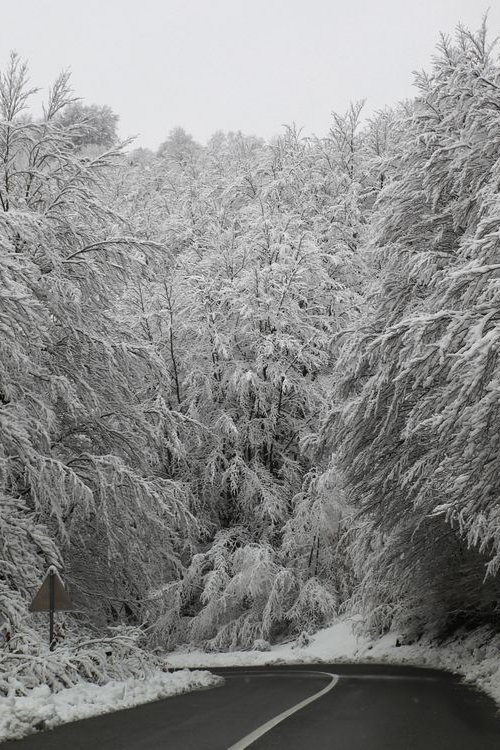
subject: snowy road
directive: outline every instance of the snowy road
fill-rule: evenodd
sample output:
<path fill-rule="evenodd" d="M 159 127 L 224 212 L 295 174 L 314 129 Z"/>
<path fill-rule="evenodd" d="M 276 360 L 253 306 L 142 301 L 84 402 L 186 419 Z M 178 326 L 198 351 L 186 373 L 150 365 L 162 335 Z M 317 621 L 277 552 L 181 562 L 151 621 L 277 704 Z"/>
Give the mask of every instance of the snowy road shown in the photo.
<path fill-rule="evenodd" d="M 248 746 L 258 750 L 284 749 L 289 750 L 493 750 L 500 748 L 500 722 L 493 703 L 478 693 L 461 685 L 454 676 L 433 670 L 375 665 L 321 665 L 312 665 L 216 670 L 227 679 L 224 687 L 177 696 L 123 711 L 69 724 L 19 741 L 1 744 L 2 750 L 81 750 L 91 748 L 102 750 L 240 750 Z M 265 732 L 249 745 L 259 731 Z"/>

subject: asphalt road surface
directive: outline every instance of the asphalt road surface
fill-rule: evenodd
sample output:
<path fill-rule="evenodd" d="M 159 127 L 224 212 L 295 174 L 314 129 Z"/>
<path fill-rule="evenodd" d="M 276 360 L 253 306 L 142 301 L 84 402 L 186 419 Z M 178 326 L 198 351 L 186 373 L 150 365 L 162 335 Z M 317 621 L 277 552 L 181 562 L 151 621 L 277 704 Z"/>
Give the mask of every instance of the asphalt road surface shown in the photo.
<path fill-rule="evenodd" d="M 277 666 L 240 669 L 211 670 L 226 677 L 224 686 L 173 697 L 125 710 L 64 725 L 20 740 L 1 743 L 1 750 L 241 750 L 246 747 L 261 750 L 500 750 L 500 718 L 493 701 L 461 683 L 453 675 L 433 670 L 383 665 L 319 665 Z"/>

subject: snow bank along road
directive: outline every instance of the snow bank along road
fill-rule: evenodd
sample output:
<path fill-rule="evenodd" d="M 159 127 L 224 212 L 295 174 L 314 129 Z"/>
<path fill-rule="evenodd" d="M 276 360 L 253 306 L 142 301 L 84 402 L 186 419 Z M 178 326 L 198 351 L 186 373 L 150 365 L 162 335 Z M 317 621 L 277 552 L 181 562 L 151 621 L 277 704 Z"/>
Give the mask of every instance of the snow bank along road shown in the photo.
<path fill-rule="evenodd" d="M 500 746 L 500 719 L 493 701 L 462 684 L 455 676 L 434 670 L 384 665 L 341 664 L 219 669 L 215 671 L 225 677 L 225 685 L 218 688 L 176 696 L 122 711 L 64 725 L 21 740 L 0 744 L 2 750 L 158 750 L 242 750 L 247 747 L 258 750 L 499 750 Z"/>

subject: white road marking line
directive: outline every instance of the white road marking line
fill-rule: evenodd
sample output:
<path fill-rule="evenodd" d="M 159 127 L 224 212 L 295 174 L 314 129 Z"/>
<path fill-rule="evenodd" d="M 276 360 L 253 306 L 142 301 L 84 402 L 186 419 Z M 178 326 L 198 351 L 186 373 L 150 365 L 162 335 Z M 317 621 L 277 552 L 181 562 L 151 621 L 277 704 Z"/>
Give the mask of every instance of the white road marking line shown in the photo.
<path fill-rule="evenodd" d="M 318 699 L 333 689 L 339 680 L 339 676 L 333 673 L 321 672 L 314 672 L 314 674 L 325 675 L 331 677 L 331 682 L 325 688 L 283 712 L 262 725 L 252 732 L 231 746 L 228 750 L 243 750 L 248 747 L 259 738 L 292 715 L 311 703 Z M 305 672 L 305 674 L 312 674 L 312 672 Z"/>

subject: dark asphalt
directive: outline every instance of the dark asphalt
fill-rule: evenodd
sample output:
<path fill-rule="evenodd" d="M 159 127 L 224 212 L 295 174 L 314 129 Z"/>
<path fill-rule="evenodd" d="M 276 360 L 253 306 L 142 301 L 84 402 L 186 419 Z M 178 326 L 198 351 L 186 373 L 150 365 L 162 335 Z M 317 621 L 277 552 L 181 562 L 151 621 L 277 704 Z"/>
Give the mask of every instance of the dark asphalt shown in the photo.
<path fill-rule="evenodd" d="M 419 750 L 500 750 L 500 719 L 494 703 L 485 696 L 461 684 L 455 676 L 440 671 L 383 665 L 319 665 L 275 666 L 255 668 L 214 670 L 227 679 L 224 686 L 165 699 L 130 709 L 72 723 L 16 741 L 1 743 L 2 750 L 166 750 L 225 750 L 271 718 L 324 688 L 330 679 L 313 671 L 337 673 L 341 678 L 333 690 L 291 716 L 254 743 L 252 750 Z"/>

